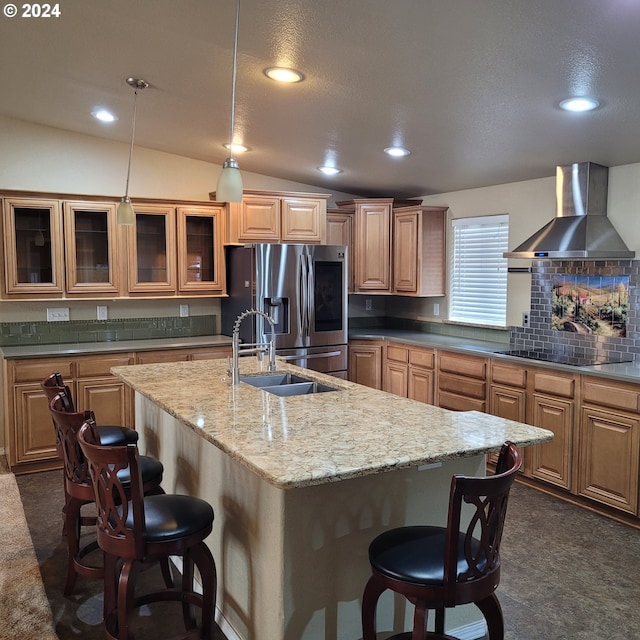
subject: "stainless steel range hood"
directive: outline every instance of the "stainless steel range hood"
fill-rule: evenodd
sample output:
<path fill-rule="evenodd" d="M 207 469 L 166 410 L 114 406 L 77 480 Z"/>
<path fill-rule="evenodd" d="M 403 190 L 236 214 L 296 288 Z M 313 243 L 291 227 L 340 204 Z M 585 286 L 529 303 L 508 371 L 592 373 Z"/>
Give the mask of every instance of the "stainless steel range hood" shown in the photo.
<path fill-rule="evenodd" d="M 608 167 L 589 162 L 557 167 L 556 193 L 557 213 L 555 218 L 532 236 L 512 251 L 504 253 L 504 258 L 588 259 L 627 259 L 635 257 L 635 252 L 630 251 L 607 217 Z"/>

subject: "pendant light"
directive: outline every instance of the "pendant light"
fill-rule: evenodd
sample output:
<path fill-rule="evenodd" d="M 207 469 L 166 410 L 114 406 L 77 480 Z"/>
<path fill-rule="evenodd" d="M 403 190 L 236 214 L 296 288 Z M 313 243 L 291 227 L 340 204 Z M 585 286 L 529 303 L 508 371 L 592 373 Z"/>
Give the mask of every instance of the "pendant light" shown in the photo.
<path fill-rule="evenodd" d="M 133 150 L 135 133 L 137 101 L 138 91 L 145 89 L 150 85 L 147 82 L 141 79 L 130 77 L 125 82 L 134 89 L 134 99 L 132 123 L 131 136 L 126 183 L 125 194 L 118 206 L 117 211 L 117 223 L 124 225 L 133 225 L 135 221 L 135 216 L 128 193 Z"/>
<path fill-rule="evenodd" d="M 238 41 L 240 5 L 240 0 L 236 1 L 236 15 L 233 60 L 232 73 L 231 110 L 230 124 L 229 157 L 224 161 L 222 171 L 218 180 L 216 192 L 216 200 L 223 202 L 242 202 L 243 188 L 242 178 L 238 163 L 234 157 L 233 152 L 234 125 L 235 115 L 235 97 Z"/>

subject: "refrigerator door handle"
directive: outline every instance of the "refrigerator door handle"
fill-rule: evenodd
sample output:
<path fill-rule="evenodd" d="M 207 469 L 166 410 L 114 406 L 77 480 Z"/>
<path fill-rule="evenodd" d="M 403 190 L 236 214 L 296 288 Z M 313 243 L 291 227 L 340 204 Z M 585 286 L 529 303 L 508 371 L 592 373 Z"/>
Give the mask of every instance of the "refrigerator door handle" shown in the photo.
<path fill-rule="evenodd" d="M 292 361 L 319 358 L 331 357 L 343 355 L 341 351 L 331 351 L 329 352 L 315 353 L 303 355 L 278 355 L 277 358 L 287 361 Z"/>
<path fill-rule="evenodd" d="M 313 263 L 311 255 L 306 256 L 307 265 L 306 274 L 307 278 L 306 287 L 307 292 L 306 309 L 306 313 L 307 321 L 304 335 L 308 338 L 310 334 L 311 328 L 312 309 L 313 301 L 314 284 L 313 269 Z"/>
<path fill-rule="evenodd" d="M 298 269 L 298 286 L 300 303 L 299 308 L 299 316 L 300 328 L 302 336 L 307 336 L 308 318 L 308 300 L 307 277 L 306 272 L 307 268 L 305 256 L 301 254 Z"/>

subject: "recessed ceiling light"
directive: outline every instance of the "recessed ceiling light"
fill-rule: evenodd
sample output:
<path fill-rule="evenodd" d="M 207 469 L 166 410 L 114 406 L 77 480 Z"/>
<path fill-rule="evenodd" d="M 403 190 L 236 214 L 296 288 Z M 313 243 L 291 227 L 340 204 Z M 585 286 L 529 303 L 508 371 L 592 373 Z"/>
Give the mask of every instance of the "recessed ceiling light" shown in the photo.
<path fill-rule="evenodd" d="M 575 97 L 564 100 L 559 103 L 559 107 L 565 111 L 576 112 L 584 112 L 593 110 L 599 107 L 600 103 L 595 98 L 587 97 Z"/>
<path fill-rule="evenodd" d="M 394 157 L 402 157 L 406 156 L 410 154 L 409 150 L 403 147 L 397 146 L 392 147 L 384 148 L 384 152 L 388 155 Z"/>
<path fill-rule="evenodd" d="M 92 110 L 91 115 L 102 122 L 110 123 L 118 120 L 118 117 L 113 114 L 105 109 L 97 109 L 93 111 Z"/>
<path fill-rule="evenodd" d="M 319 171 L 326 175 L 334 175 L 338 174 L 342 172 L 342 170 L 335 167 L 329 166 L 322 166 L 317 168 Z"/>
<path fill-rule="evenodd" d="M 223 146 L 234 153 L 243 153 L 249 151 L 251 148 L 248 146 L 238 143 L 228 144 L 230 143 L 224 143 Z"/>
<path fill-rule="evenodd" d="M 304 75 L 295 69 L 283 67 L 271 67 L 264 70 L 265 75 L 271 79 L 279 82 L 290 83 L 296 83 L 304 80 Z"/>

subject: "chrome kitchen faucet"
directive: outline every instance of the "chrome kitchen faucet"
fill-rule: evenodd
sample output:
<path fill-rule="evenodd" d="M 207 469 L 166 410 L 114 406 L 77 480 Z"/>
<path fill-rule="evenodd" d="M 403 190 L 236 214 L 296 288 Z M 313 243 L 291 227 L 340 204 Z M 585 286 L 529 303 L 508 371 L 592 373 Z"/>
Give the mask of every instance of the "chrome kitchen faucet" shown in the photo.
<path fill-rule="evenodd" d="M 268 353 L 269 361 L 269 372 L 272 373 L 276 371 L 275 353 L 275 328 L 273 318 L 265 313 L 256 309 L 248 309 L 238 315 L 233 326 L 232 343 L 232 360 L 231 377 L 233 385 L 238 385 L 240 380 L 239 363 L 239 358 L 241 353 L 244 355 L 257 354 L 261 357 L 263 353 Z M 252 315 L 262 316 L 269 322 L 271 329 L 271 340 L 264 342 L 248 343 L 241 345 L 239 333 L 241 324 L 244 319 Z"/>

